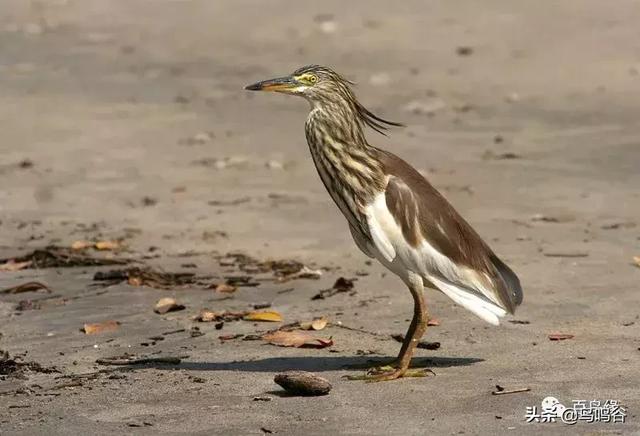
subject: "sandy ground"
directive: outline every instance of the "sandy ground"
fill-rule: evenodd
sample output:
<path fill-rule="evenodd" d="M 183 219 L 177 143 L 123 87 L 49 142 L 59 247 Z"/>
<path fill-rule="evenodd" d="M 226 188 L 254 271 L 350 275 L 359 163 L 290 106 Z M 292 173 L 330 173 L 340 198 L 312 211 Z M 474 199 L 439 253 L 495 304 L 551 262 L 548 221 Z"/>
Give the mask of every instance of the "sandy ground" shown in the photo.
<path fill-rule="evenodd" d="M 94 267 L 34 269 L 0 273 L 1 288 L 32 280 L 44 281 L 54 292 L 39 309 L 17 311 L 19 301 L 49 297 L 43 291 L 0 296 L 0 349 L 60 372 L 26 371 L 0 378 L 0 434 L 8 434 L 458 434 L 635 434 L 640 432 L 640 313 L 638 298 L 640 272 L 631 259 L 640 253 L 640 129 L 637 122 L 640 105 L 640 9 L 635 1 L 380 1 L 321 2 L 168 0 L 3 0 L 0 9 L 0 120 L 0 258 L 9 258 L 52 244 L 69 247 L 76 240 L 124 239 L 128 251 L 115 254 L 172 272 L 186 271 L 219 279 L 230 272 L 215 256 L 238 250 L 260 259 L 294 259 L 325 271 L 319 280 L 269 281 L 226 295 L 199 288 L 160 290 L 123 284 L 95 288 Z M 431 368 L 437 376 L 373 384 L 345 381 L 346 365 L 397 354 L 400 345 L 387 336 L 405 331 L 411 314 L 411 298 L 400 282 L 356 250 L 343 219 L 327 196 L 310 161 L 302 130 L 308 107 L 301 99 L 246 93 L 244 84 L 285 73 L 309 62 L 330 65 L 358 83 L 357 93 L 365 104 L 381 115 L 408 124 L 385 138 L 370 132 L 370 141 L 402 156 L 426 174 L 522 278 L 526 300 L 512 322 L 493 329 L 432 290 L 427 295 L 432 314 L 441 324 L 428 330 L 426 339 L 442 343 L 438 351 L 419 350 L 416 363 Z M 258 303 L 269 303 L 290 322 L 324 316 L 365 333 L 332 326 L 318 333 L 336 343 L 325 349 L 280 348 L 258 341 L 220 340 L 219 335 L 252 334 L 275 326 L 242 321 L 229 322 L 221 329 L 191 319 L 201 308 L 246 311 Z M 526 424 L 524 411 L 551 394 L 566 404 L 583 399 L 618 400 L 629 409 L 626 424 Z M 307 369 L 328 378 L 334 387 L 329 396 L 309 398 L 281 396 L 273 374 L 286 369 Z M 96 359 L 127 353 L 143 356 L 186 356 L 179 365 L 153 365 L 112 368 L 96 364 Z M 316 301 L 310 298 L 340 277 L 357 277 L 355 291 Z M 151 309 L 159 297 L 176 296 L 187 309 L 158 316 Z M 120 321 L 117 331 L 91 336 L 79 331 L 85 322 Z M 495 384 L 510 389 L 529 387 L 530 392 L 494 396 Z M 549 341 L 549 333 L 575 334 L 571 340 Z M 205 335 L 191 337 L 194 325 Z"/>

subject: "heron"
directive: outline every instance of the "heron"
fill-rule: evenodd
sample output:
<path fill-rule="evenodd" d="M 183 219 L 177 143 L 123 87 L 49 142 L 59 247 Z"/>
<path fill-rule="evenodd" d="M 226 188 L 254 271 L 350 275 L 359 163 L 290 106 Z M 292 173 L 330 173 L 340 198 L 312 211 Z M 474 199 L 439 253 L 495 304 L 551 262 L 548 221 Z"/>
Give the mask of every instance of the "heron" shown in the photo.
<path fill-rule="evenodd" d="M 366 108 L 355 96 L 352 83 L 329 67 L 308 64 L 289 75 L 262 81 L 246 86 L 245 90 L 277 92 L 303 97 L 311 104 L 305 127 L 305 135 L 314 164 L 327 191 L 346 219 L 355 244 L 365 255 L 378 261 L 402 280 L 413 297 L 414 313 L 397 358 L 391 364 L 372 369 L 362 378 L 372 381 L 392 380 L 411 375 L 410 364 L 417 344 L 426 331 L 428 320 L 424 289 L 431 288 L 441 291 L 455 302 L 491 324 L 499 326 L 499 318 L 512 313 L 522 303 L 523 293 L 519 279 L 451 205 L 418 171 L 398 156 L 370 144 L 365 135 L 366 126 L 382 134 L 391 127 L 403 125 L 379 117 Z"/>

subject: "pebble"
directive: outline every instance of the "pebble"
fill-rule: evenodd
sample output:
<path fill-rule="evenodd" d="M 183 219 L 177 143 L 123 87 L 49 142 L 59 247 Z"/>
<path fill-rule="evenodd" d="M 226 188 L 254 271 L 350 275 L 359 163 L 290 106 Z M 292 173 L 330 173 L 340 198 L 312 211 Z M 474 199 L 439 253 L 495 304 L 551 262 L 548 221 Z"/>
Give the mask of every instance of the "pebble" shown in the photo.
<path fill-rule="evenodd" d="M 332 386 L 329 381 L 312 373 L 304 371 L 289 371 L 287 372 L 279 373 L 274 378 L 274 382 L 281 386 L 286 391 L 294 395 L 311 396 L 318 396 L 328 394 L 332 388 Z"/>

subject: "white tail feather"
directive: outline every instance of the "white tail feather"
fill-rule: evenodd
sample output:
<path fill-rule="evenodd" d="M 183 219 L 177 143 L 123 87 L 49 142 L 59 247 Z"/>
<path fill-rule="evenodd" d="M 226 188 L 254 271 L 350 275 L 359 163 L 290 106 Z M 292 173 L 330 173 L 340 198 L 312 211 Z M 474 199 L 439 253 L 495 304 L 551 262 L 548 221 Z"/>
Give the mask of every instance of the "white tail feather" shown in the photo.
<path fill-rule="evenodd" d="M 482 298 L 463 288 L 437 278 L 431 276 L 427 278 L 456 303 L 459 304 L 489 323 L 496 326 L 500 324 L 499 317 L 504 317 L 507 313 L 504 309 Z"/>

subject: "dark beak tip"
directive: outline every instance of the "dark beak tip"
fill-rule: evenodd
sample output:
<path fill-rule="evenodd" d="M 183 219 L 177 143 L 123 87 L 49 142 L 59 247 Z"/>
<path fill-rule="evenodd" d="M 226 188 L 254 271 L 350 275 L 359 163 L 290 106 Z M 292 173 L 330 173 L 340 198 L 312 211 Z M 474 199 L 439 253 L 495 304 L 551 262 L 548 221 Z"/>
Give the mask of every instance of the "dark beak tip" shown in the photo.
<path fill-rule="evenodd" d="M 258 91 L 262 89 L 262 87 L 260 83 L 256 83 L 254 84 L 248 85 L 244 88 L 245 90 Z"/>

